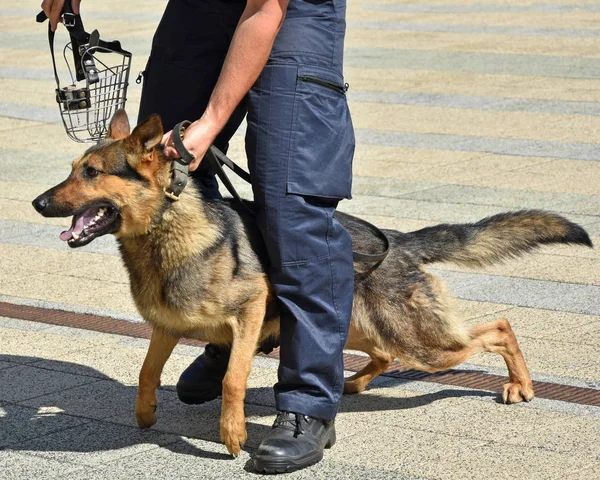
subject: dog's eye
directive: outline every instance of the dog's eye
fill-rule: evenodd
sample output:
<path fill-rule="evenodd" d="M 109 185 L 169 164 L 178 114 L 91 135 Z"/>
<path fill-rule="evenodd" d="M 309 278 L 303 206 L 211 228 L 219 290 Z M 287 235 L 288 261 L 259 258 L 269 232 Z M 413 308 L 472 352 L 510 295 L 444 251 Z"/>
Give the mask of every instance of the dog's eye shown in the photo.
<path fill-rule="evenodd" d="M 87 167 L 86 171 L 86 175 L 91 178 L 93 178 L 97 176 L 100 172 L 96 169 L 92 167 Z"/>

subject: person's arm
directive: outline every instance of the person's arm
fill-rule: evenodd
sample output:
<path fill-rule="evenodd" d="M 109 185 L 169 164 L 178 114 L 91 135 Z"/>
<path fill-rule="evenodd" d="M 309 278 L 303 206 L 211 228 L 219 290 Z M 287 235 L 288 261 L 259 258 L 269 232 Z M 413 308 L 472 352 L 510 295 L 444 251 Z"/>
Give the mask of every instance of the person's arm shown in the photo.
<path fill-rule="evenodd" d="M 42 10 L 44 11 L 50 22 L 51 27 L 52 31 L 55 31 L 59 22 L 61 22 L 61 15 L 65 1 L 66 0 L 43 0 L 41 6 Z M 72 9 L 74 14 L 79 15 L 79 8 L 81 0 L 71 0 Z"/>
<path fill-rule="evenodd" d="M 190 165 L 191 172 L 197 168 L 202 158 L 218 134 L 223 128 L 237 106 L 253 85 L 266 64 L 275 39 L 284 19 L 289 0 L 249 0 L 235 32 L 219 78 L 211 96 L 205 113 L 185 130 L 184 145 L 196 158 Z M 166 156 L 178 157 L 171 138 L 171 131 L 163 137 Z"/>

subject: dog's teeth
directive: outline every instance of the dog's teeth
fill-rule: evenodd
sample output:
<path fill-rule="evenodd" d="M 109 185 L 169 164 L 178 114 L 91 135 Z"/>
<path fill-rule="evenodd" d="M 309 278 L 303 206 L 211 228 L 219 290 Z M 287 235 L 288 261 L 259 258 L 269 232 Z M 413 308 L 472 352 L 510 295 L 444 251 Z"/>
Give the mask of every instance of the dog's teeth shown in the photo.
<path fill-rule="evenodd" d="M 79 239 L 80 236 L 78 234 L 74 233 L 73 232 L 72 237 L 75 240 Z"/>
<path fill-rule="evenodd" d="M 96 216 L 98 217 L 102 217 L 105 213 L 106 209 L 107 208 L 103 207 L 99 209 Z"/>

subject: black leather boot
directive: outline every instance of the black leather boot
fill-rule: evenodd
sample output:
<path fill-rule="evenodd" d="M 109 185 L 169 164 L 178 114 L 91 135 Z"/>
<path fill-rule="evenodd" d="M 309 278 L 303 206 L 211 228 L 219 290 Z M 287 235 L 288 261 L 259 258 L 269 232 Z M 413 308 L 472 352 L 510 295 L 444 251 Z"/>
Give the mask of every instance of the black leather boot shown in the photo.
<path fill-rule="evenodd" d="M 323 457 L 324 448 L 330 448 L 335 442 L 336 438 L 334 420 L 327 421 L 289 412 L 279 412 L 270 433 L 263 439 L 256 452 L 253 459 L 255 469 L 260 472 L 269 473 L 283 473 L 295 471 L 318 463 Z"/>
<path fill-rule="evenodd" d="M 227 346 L 218 346 L 211 344 L 206 345 L 204 353 L 199 356 L 181 375 L 177 384 L 176 388 L 179 399 L 184 403 L 189 404 L 201 404 L 212 400 L 222 395 L 222 381 L 227 369 L 230 355 L 230 348 Z"/>
<path fill-rule="evenodd" d="M 201 404 L 213 400 L 222 395 L 222 381 L 226 373 L 231 351 L 229 346 L 219 346 L 212 344 L 207 344 L 204 353 L 199 356 L 181 375 L 178 381 L 176 388 L 179 399 L 184 403 L 189 404 Z M 279 338 L 268 338 L 259 345 L 258 351 L 267 354 L 279 346 Z"/>

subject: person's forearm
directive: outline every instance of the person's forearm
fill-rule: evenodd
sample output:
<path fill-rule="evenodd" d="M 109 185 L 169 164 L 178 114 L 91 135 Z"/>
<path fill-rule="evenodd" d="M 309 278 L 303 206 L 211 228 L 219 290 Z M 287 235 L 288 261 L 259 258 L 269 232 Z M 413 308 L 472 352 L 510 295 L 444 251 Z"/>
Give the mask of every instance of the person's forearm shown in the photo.
<path fill-rule="evenodd" d="M 210 146 L 228 121 L 235 109 L 252 86 L 265 66 L 284 18 L 289 0 L 248 0 L 246 8 L 238 24 L 219 78 L 211 96 L 207 107 L 202 117 L 185 130 L 184 145 L 195 158 L 190 164 L 189 171 L 194 171 Z M 164 154 L 174 158 L 179 155 L 173 144 L 171 131 L 163 136 Z"/>
<path fill-rule="evenodd" d="M 289 0 L 269 0 L 257 2 L 250 0 L 238 24 L 218 81 L 212 94 L 202 120 L 211 125 L 212 133 L 216 136 L 224 126 L 237 106 L 255 82 L 265 65 L 271 51 L 274 41 L 283 21 Z"/>

